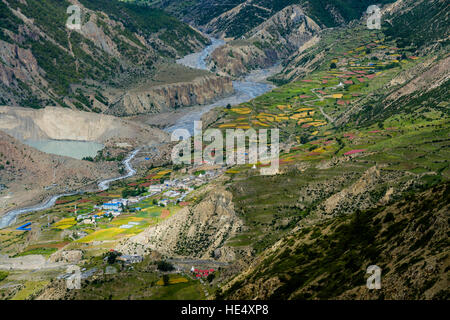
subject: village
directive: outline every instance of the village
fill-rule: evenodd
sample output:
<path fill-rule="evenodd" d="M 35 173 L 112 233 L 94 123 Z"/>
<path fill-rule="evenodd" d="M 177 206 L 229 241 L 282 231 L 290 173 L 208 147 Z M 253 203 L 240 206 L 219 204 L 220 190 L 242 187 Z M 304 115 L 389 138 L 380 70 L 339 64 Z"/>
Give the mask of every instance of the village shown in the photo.
<path fill-rule="evenodd" d="M 83 252 L 86 263 L 82 267 L 82 279 L 89 278 L 107 264 L 106 274 L 115 272 L 107 258 L 112 255 L 117 255 L 115 262 L 118 269 L 132 270 L 140 268 L 140 264 L 151 259 L 157 262 L 159 258 L 171 263 L 174 269 L 170 271 L 156 269 L 156 264 L 152 264 L 157 278 L 156 286 L 185 283 L 198 279 L 207 298 L 208 292 L 203 280 L 220 271 L 221 262 L 212 260 L 202 261 L 149 256 L 141 253 L 123 254 L 116 252 L 116 245 L 121 239 L 138 235 L 148 228 L 156 225 L 176 214 L 181 208 L 197 204 L 198 189 L 225 174 L 232 180 L 258 173 L 254 170 L 266 165 L 258 163 L 234 166 L 205 164 L 195 167 L 183 167 L 173 166 L 153 168 L 138 177 L 114 184 L 110 189 L 87 194 L 64 197 L 57 201 L 55 207 L 41 214 L 24 218 L 41 228 L 32 228 L 28 222 L 14 231 L 26 231 L 38 240 L 31 246 L 24 246 L 21 254 L 42 254 L 50 256 L 62 249 Z M 345 161 L 374 152 L 376 144 L 399 134 L 395 125 L 386 123 L 386 127 L 375 124 L 363 130 L 349 129 L 349 131 L 336 132 L 333 123 L 342 113 L 356 105 L 369 92 L 389 81 L 400 68 L 416 64 L 419 58 L 397 48 L 391 43 L 372 36 L 362 43 L 345 46 L 328 61 L 326 67 L 298 81 L 288 84 L 250 102 L 224 109 L 224 117 L 214 125 L 221 129 L 262 129 L 279 128 L 281 132 L 282 152 L 279 161 L 281 169 L 291 164 L 304 173 L 303 162 L 314 162 L 340 157 Z M 14 252 L 14 246 L 25 240 L 9 232 L 4 235 L 5 246 L 2 253 Z M 231 244 L 238 245 L 250 240 L 241 238 Z M 58 279 L 63 279 L 71 274 L 64 274 Z M 249 157 L 244 153 L 246 163 Z"/>
<path fill-rule="evenodd" d="M 202 166 L 193 174 L 188 174 L 172 179 L 164 180 L 162 183 L 149 185 L 147 191 L 142 195 L 123 198 L 116 198 L 104 203 L 100 205 L 95 205 L 90 212 L 78 214 L 78 210 L 75 210 L 75 218 L 77 223 L 88 225 L 96 225 L 97 221 L 101 219 L 111 219 L 121 216 L 124 212 L 129 212 L 133 213 L 142 211 L 144 209 L 139 205 L 144 201 L 150 199 L 153 205 L 163 208 L 176 204 L 187 205 L 184 201 L 189 194 L 197 188 L 207 183 L 220 175 L 226 170 L 221 166 Z M 139 223 L 135 222 L 130 222 L 119 227 L 125 229 L 130 228 Z"/>
<path fill-rule="evenodd" d="M 246 103 L 224 110 L 226 116 L 216 125 L 220 129 L 278 128 L 291 136 L 290 141 L 281 140 L 280 150 L 286 154 L 280 156 L 280 165 L 292 162 L 296 159 L 309 160 L 314 158 L 318 159 L 335 151 L 337 140 L 333 138 L 333 120 L 364 96 L 371 86 L 378 86 L 391 78 L 393 72 L 403 64 L 415 64 L 418 58 L 401 52 L 394 45 L 369 34 L 367 39 L 357 46 L 351 43 L 343 47 L 330 62 L 329 67 L 297 82 L 292 83 L 256 99 L 252 105 Z M 56 204 L 67 204 L 64 209 L 66 219 L 61 220 L 51 226 L 61 230 L 94 227 L 94 232 L 87 233 L 78 229 L 77 241 L 86 242 L 115 238 L 119 235 L 130 234 L 137 234 L 145 228 L 169 217 L 179 208 L 188 205 L 186 199 L 196 189 L 225 173 L 233 175 L 243 171 L 240 167 L 228 167 L 224 164 L 210 165 L 204 164 L 197 167 L 185 167 L 181 169 L 153 168 L 147 176 L 117 188 L 117 192 L 99 193 L 98 196 L 85 199 L 68 199 Z M 343 155 L 348 156 L 366 152 L 366 145 L 362 144 L 344 150 Z M 359 133 L 343 132 L 341 141 L 354 142 Z M 262 168 L 265 164 L 253 164 L 252 169 Z M 367 134 L 373 135 L 382 131 L 373 130 Z M 245 152 L 244 158 L 247 163 L 249 155 Z M 71 228 L 77 225 L 81 228 Z M 392 127 L 385 130 L 391 131 Z"/>

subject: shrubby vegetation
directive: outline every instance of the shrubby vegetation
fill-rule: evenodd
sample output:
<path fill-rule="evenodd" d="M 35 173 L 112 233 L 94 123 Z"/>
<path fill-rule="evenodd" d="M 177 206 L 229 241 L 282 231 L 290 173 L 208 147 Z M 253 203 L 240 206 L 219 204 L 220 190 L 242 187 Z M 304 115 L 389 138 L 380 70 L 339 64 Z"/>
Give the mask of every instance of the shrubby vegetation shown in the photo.
<path fill-rule="evenodd" d="M 139 187 L 135 189 L 131 189 L 127 188 L 122 191 L 122 197 L 125 198 L 138 196 L 148 191 L 147 190 L 145 187 Z"/>
<path fill-rule="evenodd" d="M 162 260 L 157 263 L 157 269 L 161 271 L 166 272 L 173 271 L 175 269 L 173 265 L 166 261 Z"/>
<path fill-rule="evenodd" d="M 3 281 L 9 274 L 8 272 L 4 271 L 0 271 L 0 281 Z"/>
<path fill-rule="evenodd" d="M 448 22 L 448 2 L 444 1 L 422 1 L 412 9 L 406 10 L 403 14 L 389 17 L 390 24 L 386 24 L 386 30 L 384 31 L 388 39 L 397 41 L 398 45 L 401 47 L 413 46 L 417 48 L 431 45 L 439 39 L 447 39 L 439 44 L 443 46 L 449 45 L 448 34 L 448 25 L 444 25 Z"/>

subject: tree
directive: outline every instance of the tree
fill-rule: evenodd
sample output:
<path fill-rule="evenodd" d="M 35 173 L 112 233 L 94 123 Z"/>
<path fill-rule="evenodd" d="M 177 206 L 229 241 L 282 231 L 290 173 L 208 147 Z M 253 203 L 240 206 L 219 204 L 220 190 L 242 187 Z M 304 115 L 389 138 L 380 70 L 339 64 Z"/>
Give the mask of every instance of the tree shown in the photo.
<path fill-rule="evenodd" d="M 231 109 L 231 104 L 227 104 L 226 108 L 229 109 Z"/>
<path fill-rule="evenodd" d="M 163 275 L 163 285 L 166 286 L 169 284 L 169 280 L 170 280 L 168 275 Z"/>
<path fill-rule="evenodd" d="M 207 277 L 207 281 L 210 283 L 214 280 L 215 276 L 215 275 L 214 273 L 210 273 Z"/>
<path fill-rule="evenodd" d="M 337 67 L 336 62 L 335 64 L 334 62 L 330 64 L 330 69 L 336 69 Z"/>
<path fill-rule="evenodd" d="M 121 255 L 122 254 L 116 251 L 111 251 L 107 253 L 107 260 L 108 264 L 114 264 L 116 261 L 117 257 Z"/>
<path fill-rule="evenodd" d="M 170 263 L 162 260 L 158 262 L 157 266 L 158 270 L 165 272 L 172 271 L 175 269 L 173 265 Z"/>

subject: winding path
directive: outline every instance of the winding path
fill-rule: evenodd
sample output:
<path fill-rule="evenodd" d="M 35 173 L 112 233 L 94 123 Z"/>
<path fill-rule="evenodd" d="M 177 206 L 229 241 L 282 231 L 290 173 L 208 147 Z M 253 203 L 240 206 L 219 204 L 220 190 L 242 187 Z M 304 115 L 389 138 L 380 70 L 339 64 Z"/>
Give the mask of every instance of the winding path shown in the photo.
<path fill-rule="evenodd" d="M 318 99 L 315 99 L 301 102 L 304 104 L 311 107 L 318 107 L 323 116 L 332 123 L 336 120 L 326 114 L 321 106 L 318 106 L 310 104 L 312 102 L 319 101 L 323 101 L 324 99 L 323 97 L 318 95 L 315 91 L 319 89 L 315 88 L 311 89 L 312 90 L 310 91 L 318 97 Z M 337 88 L 335 87 L 330 87 L 333 88 Z"/>

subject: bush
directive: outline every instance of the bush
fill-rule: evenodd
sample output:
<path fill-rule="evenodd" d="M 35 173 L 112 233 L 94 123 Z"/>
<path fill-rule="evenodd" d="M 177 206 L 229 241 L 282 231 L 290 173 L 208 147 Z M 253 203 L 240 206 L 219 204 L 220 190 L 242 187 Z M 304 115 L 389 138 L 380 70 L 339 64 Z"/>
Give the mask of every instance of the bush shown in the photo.
<path fill-rule="evenodd" d="M 385 223 L 392 221 L 395 219 L 393 214 L 391 213 L 393 212 L 388 212 L 385 217 L 383 221 Z"/>
<path fill-rule="evenodd" d="M 122 198 L 135 197 L 140 195 L 148 191 L 147 190 L 145 187 L 140 187 L 136 189 L 128 189 L 128 188 L 123 190 L 122 193 Z"/>
<path fill-rule="evenodd" d="M 210 283 L 214 280 L 215 276 L 215 275 L 214 273 L 210 273 L 207 277 L 207 281 Z"/>
<path fill-rule="evenodd" d="M 9 274 L 8 272 L 4 271 L 0 271 L 0 281 L 3 281 Z"/>

